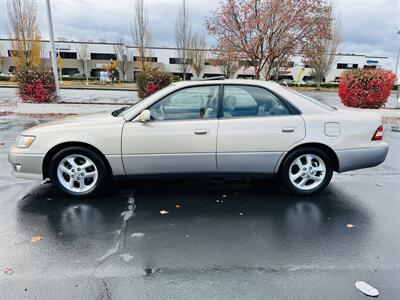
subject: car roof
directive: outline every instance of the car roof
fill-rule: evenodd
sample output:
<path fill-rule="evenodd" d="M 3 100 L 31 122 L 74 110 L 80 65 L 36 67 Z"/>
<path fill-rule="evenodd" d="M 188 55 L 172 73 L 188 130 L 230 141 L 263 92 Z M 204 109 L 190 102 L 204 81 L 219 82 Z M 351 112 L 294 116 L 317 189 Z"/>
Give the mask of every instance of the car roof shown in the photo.
<path fill-rule="evenodd" d="M 269 81 L 254 80 L 248 79 L 220 79 L 216 80 L 211 78 L 209 80 L 205 79 L 199 80 L 191 80 L 174 82 L 173 84 L 176 86 L 180 87 L 198 85 L 208 85 L 229 84 L 234 84 L 253 85 L 257 85 L 261 86 L 272 87 L 279 84 L 275 83 L 277 82 Z"/>
<path fill-rule="evenodd" d="M 292 92 L 288 89 L 275 82 L 271 81 L 240 79 L 228 79 L 218 80 L 212 79 L 214 80 L 195 80 L 174 82 L 174 83 L 141 101 L 140 103 L 131 110 L 127 112 L 126 119 L 129 119 L 136 115 L 143 109 L 170 93 L 185 87 L 207 85 L 230 85 L 230 84 L 258 86 L 266 88 L 282 97 L 288 101 L 299 110 L 302 114 L 327 113 L 326 110 L 311 102 L 306 100 L 297 94 Z"/>

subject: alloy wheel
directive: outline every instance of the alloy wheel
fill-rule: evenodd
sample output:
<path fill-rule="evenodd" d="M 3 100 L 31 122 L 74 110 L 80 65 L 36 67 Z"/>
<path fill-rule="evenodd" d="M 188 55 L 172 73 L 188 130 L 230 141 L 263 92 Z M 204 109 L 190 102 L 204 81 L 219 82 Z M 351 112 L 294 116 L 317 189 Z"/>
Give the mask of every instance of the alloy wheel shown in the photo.
<path fill-rule="evenodd" d="M 292 184 L 297 188 L 303 190 L 310 190 L 316 188 L 323 182 L 326 175 L 326 166 L 323 160 L 318 156 L 314 154 L 303 154 L 295 159 L 291 164 L 289 170 L 289 178 Z"/>
<path fill-rule="evenodd" d="M 59 181 L 63 187 L 72 192 L 77 193 L 84 193 L 92 189 L 96 185 L 98 178 L 98 170 L 95 164 L 91 159 L 84 155 L 78 154 L 74 154 L 68 156 L 61 160 L 57 168 L 57 176 Z"/>

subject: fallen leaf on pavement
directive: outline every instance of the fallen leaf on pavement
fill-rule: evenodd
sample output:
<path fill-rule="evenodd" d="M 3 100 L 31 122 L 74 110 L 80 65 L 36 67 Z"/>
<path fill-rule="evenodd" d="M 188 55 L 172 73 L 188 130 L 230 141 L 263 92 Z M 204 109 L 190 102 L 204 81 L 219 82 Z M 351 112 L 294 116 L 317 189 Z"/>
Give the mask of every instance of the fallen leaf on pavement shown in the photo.
<path fill-rule="evenodd" d="M 352 224 L 347 224 L 346 227 L 349 228 L 353 228 L 355 226 Z"/>
<path fill-rule="evenodd" d="M 169 214 L 169 211 L 165 210 L 160 210 L 160 214 L 162 215 L 167 214 Z"/>
<path fill-rule="evenodd" d="M 132 255 L 129 253 L 124 253 L 126 254 L 121 254 L 120 256 L 123 261 L 128 262 L 133 259 L 133 255 Z"/>
<path fill-rule="evenodd" d="M 182 207 L 178 204 L 177 203 L 175 207 L 177 208 L 179 208 Z"/>
<path fill-rule="evenodd" d="M 381 183 L 377 183 L 374 185 L 381 187 L 383 187 L 383 184 Z"/>
<path fill-rule="evenodd" d="M 13 274 L 13 270 L 12 269 L 7 267 L 4 272 L 4 273 L 8 275 L 12 275 Z"/>
<path fill-rule="evenodd" d="M 139 232 L 135 232 L 137 233 L 132 233 L 131 236 L 132 238 L 136 238 L 137 236 L 137 238 L 142 237 L 146 236 L 144 235 L 146 234 Z"/>
<path fill-rule="evenodd" d="M 36 242 L 44 240 L 45 239 L 41 236 L 34 236 L 31 238 L 31 242 Z"/>
<path fill-rule="evenodd" d="M 79 205 L 77 205 L 72 208 L 76 209 L 79 208 Z"/>
<path fill-rule="evenodd" d="M 360 291 L 366 295 L 371 297 L 375 297 L 379 296 L 379 292 L 378 290 L 367 283 L 363 281 L 358 281 L 355 283 L 355 287 Z"/>
<path fill-rule="evenodd" d="M 243 213 L 242 212 L 238 215 L 243 216 Z"/>

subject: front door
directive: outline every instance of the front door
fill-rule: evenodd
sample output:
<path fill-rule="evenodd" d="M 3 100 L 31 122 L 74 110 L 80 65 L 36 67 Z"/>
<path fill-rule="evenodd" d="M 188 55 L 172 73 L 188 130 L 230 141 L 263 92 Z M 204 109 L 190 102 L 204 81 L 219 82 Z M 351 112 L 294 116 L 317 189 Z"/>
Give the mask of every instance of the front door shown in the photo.
<path fill-rule="evenodd" d="M 142 123 L 135 119 L 124 125 L 122 136 L 122 158 L 127 175 L 175 173 L 208 173 L 217 171 L 216 162 L 216 145 L 218 125 L 217 113 L 218 85 L 190 87 L 181 89 L 163 98 L 148 108 L 151 113 L 151 122 Z"/>
<path fill-rule="evenodd" d="M 292 114 L 287 106 L 276 96 L 264 88 L 260 87 L 245 85 L 225 85 L 224 89 L 223 106 L 222 116 L 219 123 L 217 149 L 217 164 L 219 172 L 267 173 L 273 173 L 276 165 L 279 159 L 285 150 L 305 137 L 305 127 L 304 122 L 301 116 L 296 114 Z"/>

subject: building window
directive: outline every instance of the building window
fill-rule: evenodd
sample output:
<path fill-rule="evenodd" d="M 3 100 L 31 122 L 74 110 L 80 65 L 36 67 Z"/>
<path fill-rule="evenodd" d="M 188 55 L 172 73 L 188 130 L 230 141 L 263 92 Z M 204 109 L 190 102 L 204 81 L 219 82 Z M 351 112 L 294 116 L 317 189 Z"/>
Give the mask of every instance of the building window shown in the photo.
<path fill-rule="evenodd" d="M 79 70 L 76 68 L 63 68 L 62 71 L 62 75 L 65 76 L 71 76 L 71 77 L 75 75 L 75 74 L 79 74 Z"/>
<path fill-rule="evenodd" d="M 207 59 L 204 64 L 207 65 L 215 66 L 219 66 L 223 65 L 224 62 L 222 60 L 214 59 Z"/>
<path fill-rule="evenodd" d="M 337 65 L 337 69 L 356 69 L 358 68 L 358 64 L 342 63 L 338 63 Z"/>
<path fill-rule="evenodd" d="M 377 69 L 377 66 L 375 65 L 364 65 L 364 67 L 362 68 L 367 69 Z"/>
<path fill-rule="evenodd" d="M 182 58 L 169 58 L 169 64 L 181 64 L 183 62 Z M 186 64 L 191 64 L 191 59 L 187 58 L 186 60 Z"/>
<path fill-rule="evenodd" d="M 157 57 L 145 57 L 145 58 L 147 62 L 151 62 L 155 63 L 159 60 L 158 59 Z M 141 61 L 141 57 L 137 56 L 134 56 L 133 59 L 135 62 L 139 62 Z"/>
<path fill-rule="evenodd" d="M 117 60 L 117 56 L 116 54 L 106 53 L 91 53 L 91 59 L 94 60 Z"/>
<path fill-rule="evenodd" d="M 18 52 L 17 50 L 8 50 L 8 57 L 10 57 L 17 56 Z M 26 56 L 29 55 L 30 51 L 24 51 L 24 52 Z"/>
<path fill-rule="evenodd" d="M 77 53 L 75 52 L 58 52 L 58 55 L 63 59 L 77 59 Z"/>

